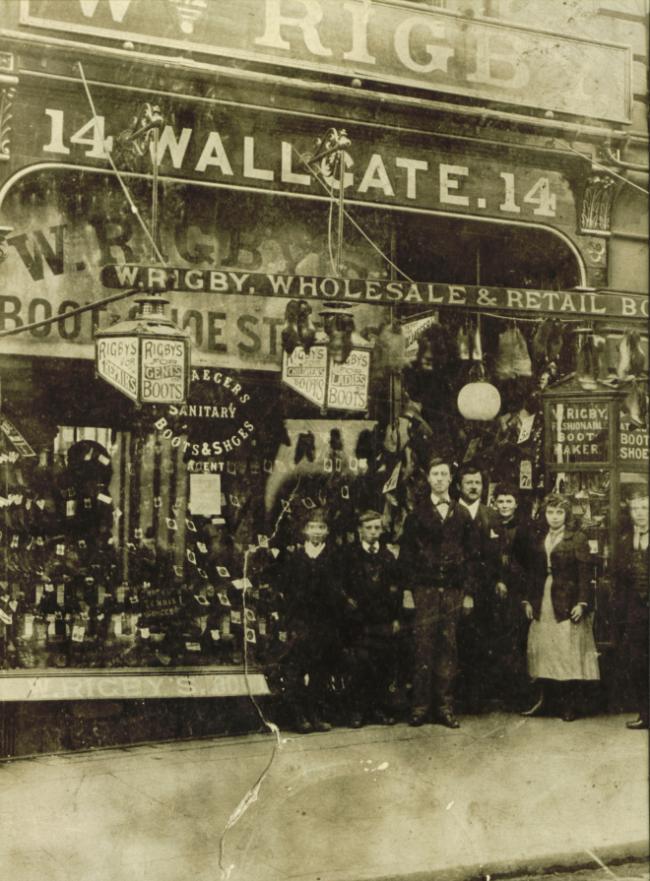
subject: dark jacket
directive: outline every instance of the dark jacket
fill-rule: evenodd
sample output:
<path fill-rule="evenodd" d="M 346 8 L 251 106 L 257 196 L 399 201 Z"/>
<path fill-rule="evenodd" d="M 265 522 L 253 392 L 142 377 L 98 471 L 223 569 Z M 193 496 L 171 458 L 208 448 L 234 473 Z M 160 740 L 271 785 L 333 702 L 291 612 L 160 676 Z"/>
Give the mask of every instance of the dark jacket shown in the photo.
<path fill-rule="evenodd" d="M 328 641 L 336 633 L 343 606 L 340 575 L 340 558 L 338 550 L 327 544 L 318 557 L 312 559 L 305 552 L 302 545 L 287 555 L 280 566 L 278 584 L 283 600 L 283 618 L 287 629 L 293 638 L 306 639 L 318 642 Z"/>
<path fill-rule="evenodd" d="M 446 517 L 444 521 L 428 496 L 421 501 L 405 520 L 401 542 L 400 562 L 404 587 L 441 587 L 462 589 L 464 593 L 473 595 L 475 591 L 475 576 L 479 541 L 477 528 L 468 511 L 452 500 Z"/>
<path fill-rule="evenodd" d="M 588 541 L 583 532 L 566 528 L 562 539 L 550 555 L 552 581 L 551 596 L 555 617 L 558 622 L 568 619 L 573 608 L 577 603 L 591 604 L 591 587 L 592 567 Z M 528 563 L 524 575 L 522 598 L 531 603 L 535 620 L 540 617 L 545 582 L 548 572 L 544 542 L 547 530 L 535 537 L 528 556 Z"/>
<path fill-rule="evenodd" d="M 511 594 L 521 592 L 524 581 L 524 575 L 528 567 L 528 562 L 534 543 L 532 532 L 533 528 L 530 522 L 516 515 L 509 523 L 505 524 L 500 520 L 494 525 L 496 558 L 496 577 L 495 582 L 501 582 L 505 584 Z"/>
<path fill-rule="evenodd" d="M 359 639 L 392 636 L 393 622 L 399 619 L 402 603 L 402 593 L 397 559 L 386 547 L 380 547 L 377 553 L 373 555 L 365 551 L 361 543 L 357 541 L 342 552 L 342 588 L 345 599 L 343 613 L 346 638 L 353 642 Z"/>
<path fill-rule="evenodd" d="M 617 616 L 620 622 L 630 623 L 639 618 L 644 618 L 646 613 L 641 610 L 648 608 L 649 596 L 649 550 L 641 551 L 634 549 L 634 532 L 630 530 L 624 532 L 621 536 L 618 552 L 618 558 L 619 562 L 615 572 L 616 589 L 615 594 L 618 599 L 617 608 Z"/>
<path fill-rule="evenodd" d="M 489 507 L 480 502 L 476 516 L 473 520 L 475 535 L 472 543 L 475 549 L 473 579 L 477 589 L 477 599 L 486 599 L 494 595 L 494 589 L 498 576 L 498 547 L 496 531 L 499 519 L 497 513 Z M 459 502 L 460 507 L 464 508 L 463 504 Z"/>

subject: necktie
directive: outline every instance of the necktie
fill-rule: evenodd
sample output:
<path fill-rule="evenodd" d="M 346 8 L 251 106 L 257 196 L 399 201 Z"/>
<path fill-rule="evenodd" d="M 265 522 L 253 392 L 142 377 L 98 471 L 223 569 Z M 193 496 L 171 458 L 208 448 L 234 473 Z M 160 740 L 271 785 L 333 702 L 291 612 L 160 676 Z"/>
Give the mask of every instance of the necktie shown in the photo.
<path fill-rule="evenodd" d="M 377 542 L 374 542 L 369 545 L 369 553 L 374 554 L 378 553 L 379 547 Z"/>

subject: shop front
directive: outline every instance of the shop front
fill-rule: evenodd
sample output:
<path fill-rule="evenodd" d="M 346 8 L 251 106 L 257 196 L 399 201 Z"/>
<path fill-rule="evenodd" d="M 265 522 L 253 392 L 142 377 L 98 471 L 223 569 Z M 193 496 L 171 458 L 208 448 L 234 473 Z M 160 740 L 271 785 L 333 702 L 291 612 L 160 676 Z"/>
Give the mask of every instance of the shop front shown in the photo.
<path fill-rule="evenodd" d="M 2 692 L 6 752 L 23 752 L 20 716 L 28 702 L 57 708 L 137 705 L 131 725 L 143 724 L 144 701 L 268 696 L 276 691 L 276 665 L 287 643 L 281 605 L 273 590 L 273 568 L 281 549 L 297 541 L 297 525 L 308 510 L 327 507 L 335 540 L 344 544 L 354 532 L 355 510 L 377 508 L 395 544 L 421 468 L 432 451 L 479 465 L 490 480 L 516 483 L 530 512 L 562 469 L 547 450 L 553 418 L 544 410 L 545 389 L 574 374 L 579 399 L 592 402 L 594 387 L 617 376 L 620 401 L 633 382 L 620 354 L 633 344 L 647 370 L 647 297 L 607 289 L 607 213 L 583 157 L 506 127 L 493 135 L 463 118 L 464 104 L 446 110 L 437 125 L 400 89 L 424 88 L 424 63 L 398 43 L 394 51 L 414 76 L 381 68 L 383 56 L 373 56 L 373 81 L 398 87 L 383 117 L 376 90 L 368 95 L 335 79 L 349 73 L 344 58 L 321 92 L 305 58 L 306 81 L 256 75 L 256 63 L 285 67 L 282 32 L 265 19 L 263 34 L 247 36 L 252 72 L 115 47 L 118 39 L 173 50 L 135 1 L 123 14 L 96 4 L 23 4 L 21 30 L 11 43 L 12 113 L 0 186 L 0 220 L 4 234 L 0 272 L 2 516 Z M 163 289 L 169 318 L 191 338 L 190 392 L 183 402 L 139 406 L 127 397 L 121 359 L 95 365 L 95 335 L 134 314 L 134 293 Z M 520 108 L 516 84 L 490 81 L 487 36 L 477 33 L 478 68 L 458 94 Z M 336 22 L 327 18 L 320 32 L 314 2 L 303 24 L 283 20 L 282 28 L 299 28 L 311 53 L 323 54 Z M 627 112 L 604 88 L 593 137 Z M 332 129 L 349 140 L 337 164 L 314 157 Z M 364 62 L 359 4 L 346 2 L 358 63 Z M 185 7 L 181 37 L 185 50 L 205 36 Z M 558 105 L 558 90 L 548 87 L 545 108 L 564 114 L 586 114 L 585 107 Z M 92 741 L 93 712 L 82 709 L 75 746 Z M 69 43 L 59 35 L 70 14 L 90 42 Z M 622 440 L 599 464 L 607 470 L 637 446 Z M 378 13 L 397 15 L 417 33 L 404 4 L 378 3 Z M 434 88 L 445 94 L 457 88 L 460 67 L 452 69 Z M 418 16 L 435 30 L 445 18 L 429 10 Z M 602 44 L 609 54 L 624 76 L 625 56 Z M 622 403 L 623 422 L 646 417 Z M 527 35 L 542 53 L 541 36 Z"/>

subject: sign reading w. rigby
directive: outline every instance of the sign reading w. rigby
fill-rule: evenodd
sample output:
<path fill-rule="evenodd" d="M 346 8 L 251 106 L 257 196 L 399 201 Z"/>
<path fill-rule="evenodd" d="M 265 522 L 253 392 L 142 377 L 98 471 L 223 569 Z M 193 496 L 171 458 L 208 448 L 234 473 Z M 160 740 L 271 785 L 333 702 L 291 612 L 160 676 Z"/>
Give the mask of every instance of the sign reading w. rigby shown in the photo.
<path fill-rule="evenodd" d="M 49 0 L 22 0 L 21 24 L 122 41 L 128 40 L 174 50 L 183 49 L 223 58 L 233 58 L 397 85 L 612 121 L 623 122 L 629 119 L 631 95 L 631 49 L 617 45 L 558 35 L 532 29 L 420 7 L 397 0 L 241 0 L 229 3 L 194 0 L 146 0 L 70 0 L 54 3 Z"/>

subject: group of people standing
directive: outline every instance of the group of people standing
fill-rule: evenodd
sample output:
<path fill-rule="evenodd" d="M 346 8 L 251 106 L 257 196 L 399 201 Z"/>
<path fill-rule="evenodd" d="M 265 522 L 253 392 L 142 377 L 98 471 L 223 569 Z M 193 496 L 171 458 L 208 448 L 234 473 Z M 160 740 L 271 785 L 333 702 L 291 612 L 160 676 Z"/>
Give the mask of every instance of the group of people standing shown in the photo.
<path fill-rule="evenodd" d="M 460 688 L 465 710 L 478 713 L 493 704 L 531 716 L 549 712 L 571 722 L 579 714 L 581 684 L 600 679 L 599 660 L 593 632 L 594 570 L 587 537 L 573 520 L 570 499 L 554 493 L 545 497 L 536 524 L 519 515 L 519 490 L 504 483 L 495 487 L 492 507 L 483 504 L 483 478 L 479 469 L 467 465 L 456 475 L 460 498 L 451 498 L 452 465 L 437 457 L 429 462 L 426 491 L 405 519 L 398 548 L 384 544 L 381 513 L 371 510 L 359 512 L 356 541 L 341 547 L 330 541 L 326 511 L 317 508 L 307 514 L 303 527 L 303 544 L 279 557 L 274 586 L 283 604 L 287 648 L 281 663 L 283 689 L 295 729 L 301 733 L 330 730 L 328 712 L 333 683 L 345 710 L 345 723 L 356 729 L 368 722 L 395 724 L 397 690 L 409 683 L 408 724 L 418 727 L 430 721 L 457 729 L 456 698 Z M 639 491 L 628 500 L 633 532 L 622 537 L 622 564 L 616 586 L 628 653 L 630 674 L 640 716 L 627 727 L 648 728 L 647 654 L 648 643 L 648 493 Z"/>

